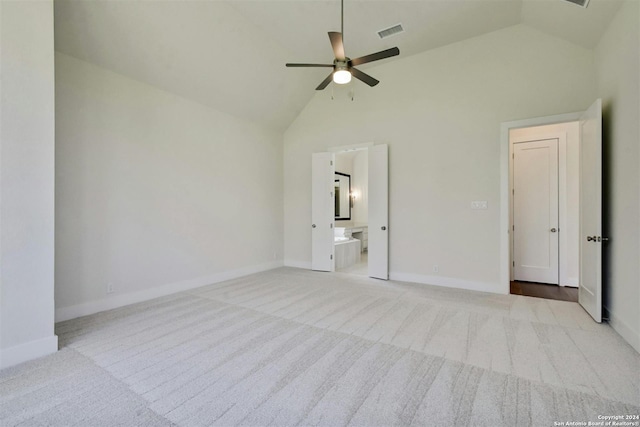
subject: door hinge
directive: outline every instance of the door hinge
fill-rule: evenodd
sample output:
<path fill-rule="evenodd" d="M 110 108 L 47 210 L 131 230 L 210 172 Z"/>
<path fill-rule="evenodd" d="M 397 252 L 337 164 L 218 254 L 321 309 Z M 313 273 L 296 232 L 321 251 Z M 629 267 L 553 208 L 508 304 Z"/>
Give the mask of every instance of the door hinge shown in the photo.
<path fill-rule="evenodd" d="M 330 224 L 330 228 L 333 228 L 333 224 Z"/>
<path fill-rule="evenodd" d="M 514 195 L 515 191 L 516 190 L 512 189 L 512 195 Z"/>
<path fill-rule="evenodd" d="M 512 229 L 514 232 L 515 228 L 515 225 L 512 225 Z"/>
<path fill-rule="evenodd" d="M 330 259 L 333 260 L 333 255 L 330 255 Z"/>
<path fill-rule="evenodd" d="M 512 158 L 513 160 L 515 155 L 513 152 L 512 154 Z"/>
<path fill-rule="evenodd" d="M 512 261 L 512 266 L 515 267 L 515 261 Z"/>
<path fill-rule="evenodd" d="M 330 166 L 333 166 L 333 161 L 330 161 Z"/>

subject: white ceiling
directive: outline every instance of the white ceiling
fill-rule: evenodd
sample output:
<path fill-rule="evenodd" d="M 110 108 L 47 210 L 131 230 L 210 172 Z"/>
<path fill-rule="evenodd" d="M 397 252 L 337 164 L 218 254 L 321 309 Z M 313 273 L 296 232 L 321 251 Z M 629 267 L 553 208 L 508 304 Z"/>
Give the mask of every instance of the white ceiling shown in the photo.
<path fill-rule="evenodd" d="M 564 39 L 587 48 L 594 48 L 600 39 L 611 20 L 622 3 L 618 0 L 591 0 L 586 9 L 578 7 L 565 1 L 553 0 L 523 0 L 522 12 L 521 16 L 522 22 L 547 33 Z"/>
<path fill-rule="evenodd" d="M 313 96 L 317 85 L 328 73 L 327 69 L 287 69 L 284 62 L 314 62 L 331 63 L 333 58 L 327 31 L 340 31 L 340 0 L 223 0 L 123 1 L 99 0 L 55 0 L 55 42 L 56 50 L 210 106 L 219 110 L 281 130 L 286 128 Z M 399 47 L 403 57 L 517 24 L 523 23 L 588 48 L 594 47 L 620 4 L 620 0 L 592 0 L 587 10 L 560 0 L 346 0 L 344 36 L 347 55 L 353 58 L 395 46 Z M 407 32 L 383 40 L 378 39 L 376 31 L 401 22 Z"/>

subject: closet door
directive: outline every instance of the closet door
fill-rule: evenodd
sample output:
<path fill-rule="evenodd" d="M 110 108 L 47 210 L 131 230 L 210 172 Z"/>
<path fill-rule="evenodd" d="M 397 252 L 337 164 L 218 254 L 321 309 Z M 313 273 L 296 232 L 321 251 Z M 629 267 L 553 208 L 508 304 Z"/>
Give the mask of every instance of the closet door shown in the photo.
<path fill-rule="evenodd" d="M 312 154 L 312 218 L 311 228 L 312 242 L 312 270 L 321 271 L 334 271 L 334 232 L 333 228 L 335 211 L 334 198 L 334 154 L 326 152 Z"/>
<path fill-rule="evenodd" d="M 368 231 L 368 276 L 385 280 L 389 279 L 388 263 L 388 148 L 386 144 L 372 146 L 369 150 L 369 160 L 368 177 L 369 189 L 368 193 L 369 201 L 368 210 L 369 214 Z"/>
<path fill-rule="evenodd" d="M 513 236 L 514 280 L 525 281 L 559 285 L 559 222 L 558 151 L 558 139 L 541 140 L 524 142 L 514 144 L 513 163 Z"/>

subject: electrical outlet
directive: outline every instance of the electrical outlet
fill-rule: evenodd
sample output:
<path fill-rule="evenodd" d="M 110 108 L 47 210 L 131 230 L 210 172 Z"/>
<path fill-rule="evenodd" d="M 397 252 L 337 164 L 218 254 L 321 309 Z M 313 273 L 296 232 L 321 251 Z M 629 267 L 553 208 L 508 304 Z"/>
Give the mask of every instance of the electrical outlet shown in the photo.
<path fill-rule="evenodd" d="M 471 204 L 471 209 L 476 210 L 484 210 L 488 209 L 488 202 L 486 201 L 472 201 Z"/>
<path fill-rule="evenodd" d="M 433 271 L 434 273 L 438 273 L 439 271 L 439 266 L 437 265 L 433 265 Z"/>
<path fill-rule="evenodd" d="M 115 291 L 113 284 L 114 283 L 108 282 L 106 288 L 106 293 L 109 294 L 114 293 Z"/>

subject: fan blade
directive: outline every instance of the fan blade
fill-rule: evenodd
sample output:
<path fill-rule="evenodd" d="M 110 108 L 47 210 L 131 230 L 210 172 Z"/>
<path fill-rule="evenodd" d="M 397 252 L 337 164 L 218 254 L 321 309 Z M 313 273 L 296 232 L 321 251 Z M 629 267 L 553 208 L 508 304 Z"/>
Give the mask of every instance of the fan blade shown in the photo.
<path fill-rule="evenodd" d="M 329 37 L 331 42 L 335 57 L 337 60 L 344 61 L 345 57 L 344 47 L 343 43 L 342 34 L 339 32 L 329 32 Z"/>
<path fill-rule="evenodd" d="M 324 81 L 320 83 L 320 85 L 315 89 L 318 90 L 322 90 L 327 87 L 330 82 L 332 81 L 333 77 L 333 73 L 331 73 Z"/>
<path fill-rule="evenodd" d="M 354 59 L 350 61 L 350 65 L 355 66 L 387 58 L 399 55 L 400 51 L 397 47 L 392 48 L 375 53 L 358 58 Z"/>
<path fill-rule="evenodd" d="M 378 85 L 379 81 L 365 73 L 355 68 L 351 67 L 350 70 L 353 76 L 354 77 L 362 81 L 368 85 L 372 87 Z"/>
<path fill-rule="evenodd" d="M 317 64 L 297 63 L 288 63 L 287 62 L 286 67 L 332 67 L 335 65 L 331 64 Z"/>

